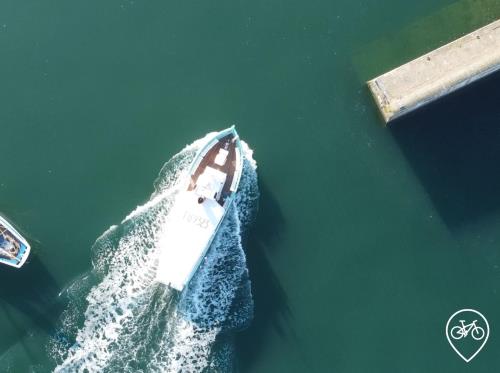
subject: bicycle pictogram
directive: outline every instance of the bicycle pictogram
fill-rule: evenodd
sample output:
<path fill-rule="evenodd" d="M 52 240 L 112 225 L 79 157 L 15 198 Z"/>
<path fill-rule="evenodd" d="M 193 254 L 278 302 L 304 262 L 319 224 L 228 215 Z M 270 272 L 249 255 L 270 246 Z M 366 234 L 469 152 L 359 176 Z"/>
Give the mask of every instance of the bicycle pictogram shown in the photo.
<path fill-rule="evenodd" d="M 453 327 L 450 332 L 452 338 L 456 340 L 460 340 L 460 339 L 465 338 L 470 334 L 474 340 L 479 341 L 483 339 L 485 335 L 485 330 L 481 327 L 476 325 L 477 320 L 475 320 L 469 324 L 465 325 L 465 320 L 459 320 L 461 325 L 459 327 L 458 325 Z"/>

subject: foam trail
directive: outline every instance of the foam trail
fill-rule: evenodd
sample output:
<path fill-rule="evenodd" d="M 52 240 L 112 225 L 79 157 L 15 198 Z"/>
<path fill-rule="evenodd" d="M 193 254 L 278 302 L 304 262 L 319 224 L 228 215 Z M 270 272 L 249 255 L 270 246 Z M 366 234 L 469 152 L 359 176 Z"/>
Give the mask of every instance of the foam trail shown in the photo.
<path fill-rule="evenodd" d="M 64 313 L 59 334 L 66 338 L 54 338 L 49 348 L 57 366 L 54 372 L 171 372 L 232 371 L 232 354 L 231 333 L 247 326 L 253 315 L 253 305 L 245 256 L 242 246 L 241 235 L 256 214 L 258 195 L 256 167 L 251 150 L 243 143 L 245 157 L 243 173 L 237 197 L 226 216 L 202 264 L 184 292 L 180 294 L 153 281 L 162 238 L 169 234 L 167 217 L 176 195 L 178 187 L 197 151 L 212 136 L 208 135 L 187 146 L 164 165 L 154 185 L 156 189 L 148 202 L 132 211 L 119 225 L 111 227 L 97 239 L 93 247 L 93 272 L 69 286 L 64 295 L 68 297 L 69 305 Z"/>

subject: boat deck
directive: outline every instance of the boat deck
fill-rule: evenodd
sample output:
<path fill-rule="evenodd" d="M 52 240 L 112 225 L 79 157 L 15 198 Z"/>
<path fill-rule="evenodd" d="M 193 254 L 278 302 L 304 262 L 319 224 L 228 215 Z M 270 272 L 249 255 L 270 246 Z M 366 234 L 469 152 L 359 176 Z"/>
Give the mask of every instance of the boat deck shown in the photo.
<path fill-rule="evenodd" d="M 218 141 L 205 155 L 197 168 L 191 177 L 191 181 L 188 188 L 188 192 L 194 190 L 199 176 L 203 173 L 207 166 L 211 167 L 225 173 L 227 176 L 225 183 L 222 190 L 221 196 L 217 202 L 223 207 L 226 199 L 230 194 L 230 189 L 236 169 L 236 138 L 233 134 L 229 134 Z M 218 153 L 221 148 L 222 148 L 228 151 L 228 155 L 225 164 L 221 166 L 215 163 L 215 159 Z"/>

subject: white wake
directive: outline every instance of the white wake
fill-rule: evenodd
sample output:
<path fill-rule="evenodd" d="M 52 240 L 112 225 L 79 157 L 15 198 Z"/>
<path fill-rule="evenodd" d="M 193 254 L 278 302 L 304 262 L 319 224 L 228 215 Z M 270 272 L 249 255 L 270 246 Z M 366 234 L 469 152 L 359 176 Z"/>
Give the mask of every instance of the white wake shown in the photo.
<path fill-rule="evenodd" d="M 155 191 L 148 202 L 132 211 L 119 225 L 112 226 L 97 239 L 93 247 L 93 271 L 75 282 L 64 292 L 70 303 L 63 315 L 61 328 L 49 347 L 57 365 L 54 372 L 174 372 L 231 371 L 233 357 L 229 334 L 248 325 L 253 315 L 253 305 L 245 256 L 241 241 L 242 233 L 253 219 L 257 208 L 258 194 L 256 164 L 252 157 L 252 151 L 243 143 L 245 158 L 243 173 L 236 199 L 227 214 L 202 264 L 182 295 L 153 281 L 162 237 L 169 234 L 166 219 L 176 195 L 178 187 L 197 151 L 210 138 L 210 134 L 186 147 L 164 165 L 154 185 Z"/>

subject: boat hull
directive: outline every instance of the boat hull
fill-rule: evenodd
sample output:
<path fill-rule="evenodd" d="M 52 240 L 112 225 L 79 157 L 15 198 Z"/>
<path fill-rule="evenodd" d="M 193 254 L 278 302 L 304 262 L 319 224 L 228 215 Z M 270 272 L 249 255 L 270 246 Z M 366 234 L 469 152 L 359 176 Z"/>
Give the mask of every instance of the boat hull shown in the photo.
<path fill-rule="evenodd" d="M 238 187 L 243 165 L 243 160 L 240 142 L 236 131 L 232 127 L 215 135 L 197 154 L 190 168 L 189 177 L 185 186 L 181 188 L 169 213 L 167 224 L 167 233 L 159 243 L 160 247 L 160 254 L 156 280 L 177 290 L 182 291 L 196 272 L 213 240 L 232 202 Z"/>

